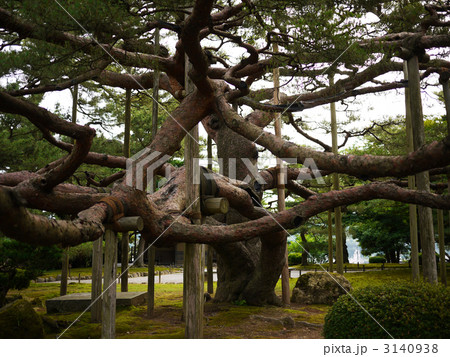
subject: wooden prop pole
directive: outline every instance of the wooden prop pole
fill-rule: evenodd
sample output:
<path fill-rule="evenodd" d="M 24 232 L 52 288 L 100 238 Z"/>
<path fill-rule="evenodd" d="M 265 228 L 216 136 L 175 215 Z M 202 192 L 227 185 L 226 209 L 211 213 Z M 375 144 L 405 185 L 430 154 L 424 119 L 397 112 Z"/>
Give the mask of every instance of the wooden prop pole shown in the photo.
<path fill-rule="evenodd" d="M 413 204 L 409 204 L 409 220 L 410 230 L 411 252 L 411 257 L 412 281 L 420 281 L 420 273 L 418 251 L 418 238 L 417 215 L 417 206 Z M 411 110 L 410 91 L 409 87 L 405 87 L 405 103 L 406 121 L 407 143 L 408 152 L 414 151 L 413 132 L 411 118 Z M 415 190 L 415 176 L 408 176 L 408 189 Z M 404 65 L 404 78 L 408 80 L 407 62 L 405 60 Z"/>
<path fill-rule="evenodd" d="M 416 150 L 422 146 L 425 142 L 424 126 L 420 88 L 420 77 L 418 57 L 415 55 L 407 60 L 408 83 L 410 95 L 410 105 L 411 119 L 413 134 L 414 149 Z M 419 228 L 421 240 L 422 252 L 422 263 L 424 280 L 430 283 L 437 283 L 437 270 L 435 254 L 435 241 L 433 229 L 433 221 L 431 208 L 418 205 Z M 430 184 L 428 171 L 416 174 L 416 179 L 417 189 L 421 191 L 430 192 Z"/>

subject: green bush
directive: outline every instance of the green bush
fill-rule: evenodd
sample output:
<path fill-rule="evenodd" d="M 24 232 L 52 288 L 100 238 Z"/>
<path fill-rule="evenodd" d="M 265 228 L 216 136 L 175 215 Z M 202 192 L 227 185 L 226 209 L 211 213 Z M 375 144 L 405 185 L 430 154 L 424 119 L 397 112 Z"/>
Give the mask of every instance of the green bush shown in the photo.
<path fill-rule="evenodd" d="M 31 280 L 39 276 L 44 270 L 49 269 L 61 264 L 61 249 L 54 246 L 46 247 L 38 247 L 4 237 L 0 237 L 0 307 L 6 303 L 6 295 L 9 289 L 24 289 L 28 287 Z"/>
<path fill-rule="evenodd" d="M 369 263 L 386 263 L 386 258 L 383 256 L 373 256 L 369 257 Z"/>
<path fill-rule="evenodd" d="M 293 252 L 295 253 L 289 253 L 288 256 L 288 264 L 291 265 L 296 265 L 301 264 L 302 260 L 302 253 L 297 253 Z"/>
<path fill-rule="evenodd" d="M 69 261 L 72 268 L 84 268 L 92 266 L 92 252 L 93 242 L 87 242 L 81 244 L 77 246 L 71 247 L 69 249 Z"/>
<path fill-rule="evenodd" d="M 404 283 L 400 284 L 396 283 L 384 286 L 369 287 L 354 291 L 353 297 L 373 316 L 374 320 L 348 295 L 341 296 L 325 317 L 324 337 L 329 339 L 358 338 L 374 339 L 389 338 L 387 331 L 395 338 L 412 338 L 416 339 L 443 338 L 450 338 L 450 289 L 439 285 Z"/>

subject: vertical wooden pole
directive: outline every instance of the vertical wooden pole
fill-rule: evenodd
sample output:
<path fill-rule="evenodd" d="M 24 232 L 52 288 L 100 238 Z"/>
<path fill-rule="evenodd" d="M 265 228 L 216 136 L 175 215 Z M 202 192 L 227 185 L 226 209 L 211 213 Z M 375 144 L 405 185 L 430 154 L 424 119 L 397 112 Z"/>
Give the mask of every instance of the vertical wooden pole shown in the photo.
<path fill-rule="evenodd" d="M 333 239 L 332 220 L 332 211 L 328 209 L 328 254 L 329 272 L 333 272 Z"/>
<path fill-rule="evenodd" d="M 62 259 L 61 279 L 60 288 L 60 296 L 63 296 L 67 294 L 68 276 L 69 259 L 69 255 L 68 248 L 65 248 L 63 252 Z M 72 94 L 73 99 L 72 106 L 72 123 L 77 123 L 77 115 L 78 93 L 78 84 L 75 84 Z M 72 141 L 73 144 L 73 138 Z"/>
<path fill-rule="evenodd" d="M 147 313 L 148 317 L 152 316 L 154 311 L 155 293 L 155 265 L 156 247 L 153 244 L 148 250 L 148 290 L 147 309 Z M 153 87 L 152 118 L 152 141 L 156 136 L 158 127 L 159 103 L 158 105 L 159 95 L 159 88 L 160 72 L 157 67 L 154 69 L 153 80 Z M 160 32 L 159 28 L 156 28 L 154 34 L 155 53 L 158 54 L 160 46 Z M 156 188 L 156 181 L 157 180 L 153 179 L 153 190 L 157 189 Z"/>
<path fill-rule="evenodd" d="M 446 110 L 447 126 L 447 135 L 450 135 L 450 94 L 449 75 L 447 71 L 445 74 L 441 75 L 440 80 L 443 88 L 443 92 L 444 102 Z M 446 258 L 445 252 L 444 237 L 444 232 L 443 211 L 442 214 L 441 222 L 442 230 L 442 244 L 441 242 L 441 238 L 439 238 L 440 261 L 441 267 L 441 282 L 446 285 L 447 283 L 446 262 L 445 264 Z M 450 175 L 447 175 L 448 181 L 448 192 L 450 195 Z M 450 210 L 449 212 L 449 223 L 450 221 Z M 441 232 L 439 232 L 439 237 L 441 237 Z M 438 229 L 441 231 L 441 228 Z"/>
<path fill-rule="evenodd" d="M 417 212 L 417 206 L 414 204 L 409 204 L 409 220 L 410 230 L 411 252 L 412 281 L 419 281 L 420 275 L 418 252 L 419 247 L 418 242 Z M 407 143 L 407 148 L 408 152 L 414 151 L 413 132 L 412 128 L 411 113 L 410 89 L 406 86 L 405 91 L 405 105 L 406 121 Z M 411 191 L 415 189 L 415 176 L 408 176 L 408 187 Z M 408 80 L 407 62 L 404 62 L 404 78 Z"/>
<path fill-rule="evenodd" d="M 153 315 L 154 309 L 155 285 L 155 250 L 156 252 L 154 245 L 150 245 L 152 246 L 148 249 L 148 286 L 147 309 L 147 316 L 150 317 Z"/>
<path fill-rule="evenodd" d="M 105 252 L 104 275 L 104 288 L 102 308 L 102 333 L 101 337 L 105 339 L 111 339 L 115 338 L 115 327 L 116 305 L 116 273 L 117 251 L 117 244 L 116 235 L 112 230 L 107 228 L 105 232 Z"/>
<path fill-rule="evenodd" d="M 278 211 L 281 212 L 285 210 L 285 183 L 284 185 L 285 178 L 283 174 L 283 161 L 279 158 L 277 158 L 277 201 Z M 282 301 L 285 306 L 290 304 L 289 270 L 288 263 L 287 236 L 284 232 L 284 239 L 286 240 L 285 261 L 281 274 L 282 296 Z M 280 102 L 279 97 L 279 89 L 280 85 L 279 78 L 279 68 L 274 68 L 273 73 L 274 92 L 273 99 L 273 104 L 277 106 Z M 275 135 L 281 139 L 281 115 L 276 113 L 275 126 Z M 278 44 L 274 42 L 273 47 L 274 53 L 278 52 Z"/>
<path fill-rule="evenodd" d="M 214 250 L 211 246 L 207 246 L 207 259 L 206 263 L 207 269 L 207 292 L 212 295 L 214 293 L 213 276 L 213 254 Z"/>
<path fill-rule="evenodd" d="M 68 278 L 69 255 L 69 248 L 64 248 L 62 256 L 62 268 L 61 273 L 60 292 L 60 296 L 63 296 L 67 294 Z"/>
<path fill-rule="evenodd" d="M 77 114 L 78 96 L 78 88 L 79 90 L 78 84 L 75 84 L 74 88 L 73 89 L 73 94 L 72 113 L 72 123 L 76 123 L 77 121 Z"/>
<path fill-rule="evenodd" d="M 207 273 L 207 291 L 210 295 L 214 293 L 213 278 L 213 254 L 214 250 L 212 246 L 208 245 L 207 250 L 207 257 L 206 261 Z M 212 139 L 208 134 L 207 143 L 207 148 L 208 162 L 207 166 L 209 170 L 212 170 Z"/>
<path fill-rule="evenodd" d="M 334 209 L 335 217 L 335 225 L 336 247 L 336 270 L 338 274 L 343 274 L 343 245 L 342 226 L 342 222 L 341 207 L 337 207 Z M 338 154 L 337 129 L 336 106 L 334 102 L 330 103 L 331 120 L 332 148 L 333 154 Z M 339 190 L 339 176 L 337 173 L 333 173 L 332 177 L 333 181 L 333 190 Z M 332 74 L 330 77 L 330 86 L 334 85 L 334 78 Z"/>
<path fill-rule="evenodd" d="M 152 141 L 155 137 L 157 132 L 158 126 L 158 109 L 159 103 L 158 105 L 159 95 L 159 88 L 160 72 L 157 66 L 154 71 L 153 82 L 153 90 L 152 121 Z M 159 28 L 156 28 L 154 33 L 155 53 L 158 54 L 160 46 L 160 32 Z"/>
<path fill-rule="evenodd" d="M 184 290 L 185 296 L 184 300 L 185 332 L 185 338 L 203 338 L 203 306 L 204 298 L 203 294 L 204 286 L 204 281 L 203 246 L 199 244 L 186 244 L 185 248 L 184 265 Z M 186 205 L 192 205 L 189 214 L 193 224 L 201 225 L 201 216 L 199 194 L 200 196 L 199 177 L 200 173 L 198 161 L 193 159 L 199 157 L 198 133 L 198 126 L 195 126 L 185 138 L 185 150 L 184 154 L 186 173 Z M 185 87 L 186 95 L 188 95 L 194 90 L 194 86 L 188 75 L 191 68 L 189 58 L 185 55 Z"/>
<path fill-rule="evenodd" d="M 123 154 L 126 158 L 130 157 L 130 143 L 131 121 L 131 89 L 126 89 L 125 109 L 124 126 L 124 137 Z"/>
<path fill-rule="evenodd" d="M 91 322 L 101 322 L 102 312 L 102 299 L 98 297 L 101 295 L 102 289 L 102 278 L 103 256 L 103 238 L 100 238 L 93 242 L 92 263 L 92 275 L 91 296 L 91 300 L 92 304 L 91 309 Z"/>
<path fill-rule="evenodd" d="M 121 258 L 121 292 L 128 292 L 128 273 L 127 268 L 128 270 L 129 250 L 129 233 L 127 232 L 122 232 L 121 249 L 122 253 Z"/>
<path fill-rule="evenodd" d="M 446 110 L 447 126 L 447 135 L 449 135 L 450 137 L 450 92 L 449 77 L 448 73 L 445 73 L 445 77 L 443 73 L 440 78 L 440 82 L 441 82 L 443 88 L 443 92 L 444 102 Z M 450 195 L 450 175 L 447 175 L 448 183 L 448 192 Z M 449 212 L 449 223 L 450 221 L 450 210 Z"/>
<path fill-rule="evenodd" d="M 438 239 L 439 245 L 440 267 L 440 274 L 441 282 L 443 285 L 447 285 L 447 275 L 446 270 L 445 253 L 444 230 L 444 217 L 443 210 L 439 209 L 437 210 L 438 228 Z"/>
<path fill-rule="evenodd" d="M 425 143 L 424 127 L 420 87 L 420 77 L 418 56 L 414 55 L 407 61 L 408 81 L 410 92 L 410 101 L 411 119 L 413 131 L 413 138 L 415 151 Z M 435 253 L 435 241 L 433 229 L 433 221 L 431 208 L 422 206 L 418 206 L 419 227 L 422 246 L 422 263 L 424 280 L 430 283 L 437 283 L 437 271 Z M 429 172 L 427 171 L 416 174 L 416 179 L 417 189 L 421 191 L 430 192 Z"/>
<path fill-rule="evenodd" d="M 443 88 L 443 92 L 444 102 L 446 110 L 447 124 L 448 135 L 450 135 L 450 89 L 449 80 L 448 76 L 444 77 L 442 74 L 440 80 Z"/>
<path fill-rule="evenodd" d="M 121 257 L 121 292 L 128 292 L 128 273 L 129 251 L 129 232 L 122 232 L 121 249 L 122 254 Z M 131 113 L 131 89 L 126 89 L 125 112 L 125 119 L 124 138 L 123 153 L 124 157 L 130 157 L 130 147 Z"/>

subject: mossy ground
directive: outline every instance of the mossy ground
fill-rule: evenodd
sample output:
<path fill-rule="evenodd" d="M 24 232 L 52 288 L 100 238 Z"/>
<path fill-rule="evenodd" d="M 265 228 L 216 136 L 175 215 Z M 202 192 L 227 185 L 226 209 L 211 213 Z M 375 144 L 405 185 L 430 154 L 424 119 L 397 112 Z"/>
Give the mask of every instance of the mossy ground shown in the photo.
<path fill-rule="evenodd" d="M 204 338 L 322 338 L 322 328 L 310 324 L 324 324 L 324 318 L 330 307 L 325 305 L 308 305 L 292 304 L 289 308 L 271 306 L 259 307 L 234 304 L 216 303 L 209 302 L 205 304 Z M 146 306 L 123 308 L 118 309 L 116 319 L 116 330 L 117 338 L 184 338 L 184 325 L 181 320 L 182 310 L 182 284 L 156 284 L 155 301 L 155 310 L 151 319 L 146 316 Z M 56 321 L 62 328 L 58 331 L 47 331 L 46 338 L 55 338 L 67 327 L 78 318 L 80 319 L 64 333 L 62 338 L 100 338 L 101 328 L 100 324 L 90 323 L 90 313 L 86 313 L 79 318 L 78 312 L 69 314 L 52 314 L 47 316 Z M 410 281 L 411 269 L 396 269 L 394 270 L 370 271 L 363 273 L 348 273 L 344 275 L 351 282 L 354 288 L 359 288 L 370 285 L 378 285 L 388 281 Z M 59 295 L 59 284 L 44 283 L 46 284 L 33 284 L 26 290 L 9 292 L 10 296 L 19 294 L 33 303 L 37 312 L 42 315 L 46 314 L 45 307 L 45 300 Z M 251 318 L 251 314 L 280 319 L 287 316 L 292 317 L 296 323 L 296 327 L 290 329 L 278 324 Z M 90 284 L 76 284 L 68 284 L 68 293 L 89 292 L 91 288 Z M 146 291 L 147 284 L 129 284 L 129 291 Z M 281 282 L 276 287 L 277 294 L 281 295 Z M 291 292 L 297 279 L 290 279 Z"/>

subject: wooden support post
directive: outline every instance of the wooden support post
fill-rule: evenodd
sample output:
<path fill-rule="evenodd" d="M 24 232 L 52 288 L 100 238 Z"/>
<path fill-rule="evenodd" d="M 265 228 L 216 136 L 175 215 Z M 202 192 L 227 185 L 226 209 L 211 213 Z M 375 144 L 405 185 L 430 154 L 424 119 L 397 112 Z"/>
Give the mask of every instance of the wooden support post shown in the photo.
<path fill-rule="evenodd" d="M 155 291 L 155 263 L 156 247 L 152 245 L 148 250 L 148 281 L 147 314 L 148 318 L 152 316 L 154 311 Z M 158 102 L 159 98 L 159 88 L 160 72 L 156 66 L 153 75 L 153 87 L 152 118 L 152 141 L 156 136 L 158 128 L 158 112 L 159 106 Z M 156 28 L 154 34 L 155 53 L 158 54 L 160 46 L 160 32 L 159 28 Z M 153 180 L 153 190 L 157 189 L 156 188 L 156 180 Z M 161 278 L 159 275 L 159 283 Z"/>
<path fill-rule="evenodd" d="M 333 272 L 333 239 L 332 220 L 332 211 L 328 210 L 328 258 L 328 262 L 329 272 Z"/>
<path fill-rule="evenodd" d="M 195 244 L 185 244 L 184 267 L 184 294 L 183 303 L 185 323 L 185 337 L 190 339 L 203 337 L 203 308 L 204 298 L 203 294 L 204 288 L 204 254 L 203 245 Z M 190 216 L 193 223 L 199 225 L 201 224 L 200 196 L 200 169 L 198 164 L 198 160 L 193 160 L 199 157 L 198 132 L 198 126 L 195 126 L 185 138 L 185 151 L 184 153 L 186 173 L 186 206 L 191 205 L 188 215 Z M 193 92 L 194 86 L 189 77 L 189 73 L 191 69 L 191 65 L 188 57 L 186 55 L 185 60 L 185 84 L 186 96 Z"/>
<path fill-rule="evenodd" d="M 72 108 L 72 123 L 76 123 L 77 121 L 77 113 L 78 95 L 78 88 L 79 90 L 78 84 L 75 84 L 73 88 L 73 91 L 72 95 L 73 99 Z"/>
<path fill-rule="evenodd" d="M 60 296 L 68 295 L 67 294 L 68 278 L 69 258 L 69 248 L 64 248 L 62 256 L 62 268 L 61 273 L 60 292 Z"/>
<path fill-rule="evenodd" d="M 335 225 L 336 247 L 336 270 L 338 274 L 343 274 L 343 245 L 342 224 L 341 207 L 337 207 L 334 209 L 335 217 Z M 332 146 L 332 154 L 338 154 L 337 129 L 336 106 L 334 102 L 330 103 L 331 119 Z M 337 173 L 333 173 L 332 177 L 333 179 L 333 190 L 339 190 L 339 176 Z M 334 79 L 332 75 L 330 77 L 330 85 L 334 85 Z"/>
<path fill-rule="evenodd" d="M 154 70 L 153 81 L 153 87 L 152 118 L 152 140 L 154 139 L 157 133 L 158 125 L 158 111 L 159 103 L 158 105 L 159 95 L 159 88 L 160 72 L 157 66 Z M 155 53 L 158 54 L 160 46 L 160 29 L 156 27 L 154 34 Z"/>
<path fill-rule="evenodd" d="M 440 81 L 442 85 L 443 89 L 444 105 L 445 103 L 447 122 L 447 126 L 448 134 L 450 134 L 450 88 L 448 75 L 444 76 L 445 75 L 441 75 Z"/>
<path fill-rule="evenodd" d="M 92 304 L 91 309 L 91 322 L 101 322 L 102 312 L 102 299 L 100 298 L 102 290 L 102 278 L 103 256 L 103 240 L 104 239 L 100 238 L 93 242 L 92 263 L 92 275 L 91 296 L 91 300 Z"/>
<path fill-rule="evenodd" d="M 129 251 L 129 232 L 122 232 L 121 249 L 121 292 L 128 292 L 128 276 L 127 269 L 128 271 Z M 130 157 L 130 141 L 131 119 L 131 89 L 126 89 L 125 112 L 125 120 L 124 137 L 123 154 L 126 158 Z"/>
<path fill-rule="evenodd" d="M 142 217 L 138 216 L 131 216 L 127 217 L 123 217 L 116 221 L 113 226 L 114 231 L 119 232 L 137 231 L 141 231 L 144 227 L 144 223 Z"/>
<path fill-rule="evenodd" d="M 104 288 L 102 308 L 102 332 L 101 337 L 105 339 L 111 339 L 115 338 L 115 328 L 116 306 L 116 273 L 117 251 L 117 241 L 115 232 L 109 227 L 105 230 L 105 252 L 104 275 Z"/>
<path fill-rule="evenodd" d="M 407 60 L 408 84 L 410 92 L 410 102 L 411 120 L 413 131 L 414 150 L 418 150 L 425 143 L 425 139 L 423 117 L 420 87 L 420 77 L 418 57 L 415 55 Z M 437 283 L 437 271 L 435 253 L 435 241 L 433 229 L 433 221 L 431 208 L 422 206 L 418 206 L 419 227 L 422 246 L 422 264 L 424 280 L 430 283 Z M 417 189 L 421 191 L 430 192 L 429 172 L 427 171 L 416 174 L 416 179 Z"/>
<path fill-rule="evenodd" d="M 440 81 L 441 83 L 443 88 L 443 92 L 444 102 L 446 110 L 447 126 L 447 135 L 449 135 L 450 137 L 450 85 L 448 72 L 441 74 Z M 447 175 L 448 183 L 448 192 L 450 195 L 450 175 Z M 449 212 L 449 223 L 450 221 L 450 210 Z"/>
<path fill-rule="evenodd" d="M 121 292 L 128 292 L 128 272 L 129 250 L 129 233 L 127 232 L 123 232 L 122 234 L 121 247 L 121 253 L 122 251 L 121 260 Z"/>
<path fill-rule="evenodd" d="M 418 238 L 417 215 L 417 206 L 414 204 L 409 204 L 409 219 L 410 231 L 411 253 L 412 281 L 419 281 L 420 277 L 420 273 L 418 253 Z M 410 91 L 409 87 L 405 87 L 405 102 L 407 145 L 408 152 L 414 151 L 413 132 L 412 128 L 410 103 Z M 408 187 L 411 191 L 415 189 L 415 176 L 408 176 Z M 408 80 L 407 62 L 404 62 L 404 78 Z"/>
<path fill-rule="evenodd" d="M 212 295 L 214 293 L 213 278 L 213 254 L 214 250 L 210 244 L 207 248 L 207 257 L 206 261 L 207 273 L 207 292 Z M 207 166 L 209 170 L 212 170 L 212 139 L 208 134 L 207 143 L 207 148 L 208 162 Z"/>
<path fill-rule="evenodd" d="M 279 158 L 277 158 L 277 200 L 278 212 L 281 212 L 285 210 L 285 183 L 284 185 L 285 178 L 283 174 L 283 170 L 284 162 Z M 287 235 L 283 232 L 286 243 L 285 254 L 285 263 L 282 269 L 281 275 L 282 295 L 282 301 L 284 305 L 289 305 L 290 303 L 289 269 L 288 262 Z M 273 99 L 273 104 L 276 105 L 280 104 L 279 95 L 279 89 L 280 85 L 279 78 L 280 75 L 279 68 L 274 68 L 273 73 L 274 92 Z M 281 115 L 276 113 L 275 126 L 275 135 L 281 139 Z M 278 43 L 273 43 L 273 51 L 278 53 Z"/>
<path fill-rule="evenodd" d="M 446 267 L 445 254 L 444 229 L 444 217 L 443 210 L 439 209 L 438 211 L 437 209 L 438 229 L 438 235 L 440 263 L 440 274 L 441 282 L 443 285 L 447 285 L 447 276 Z"/>
<path fill-rule="evenodd" d="M 207 260 L 206 264 L 207 268 L 207 292 L 212 295 L 214 293 L 213 278 L 213 254 L 214 250 L 211 246 L 207 246 Z"/>
<path fill-rule="evenodd" d="M 68 277 L 69 261 L 69 254 L 68 249 L 70 248 L 65 248 L 63 252 L 62 259 L 61 279 L 60 286 L 60 296 L 63 296 L 67 294 Z M 73 100 L 72 105 L 72 123 L 76 123 L 77 119 L 77 115 L 78 93 L 78 83 L 73 88 L 72 96 Z M 73 138 L 72 141 L 73 143 Z"/>
<path fill-rule="evenodd" d="M 152 316 L 154 311 L 155 283 L 155 254 L 156 250 L 153 244 L 148 250 L 148 283 L 147 312 L 147 316 L 150 317 Z"/>

